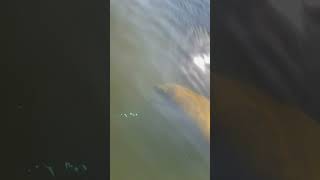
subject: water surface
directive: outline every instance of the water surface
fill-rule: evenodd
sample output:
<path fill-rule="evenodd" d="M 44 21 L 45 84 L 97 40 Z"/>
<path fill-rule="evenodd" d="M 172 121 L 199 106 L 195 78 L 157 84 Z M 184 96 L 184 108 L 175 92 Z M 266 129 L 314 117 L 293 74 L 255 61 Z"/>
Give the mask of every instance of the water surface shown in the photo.
<path fill-rule="evenodd" d="M 210 40 L 209 22 L 210 1 L 205 0 L 111 0 L 110 33 L 111 60 L 110 64 L 111 74 L 110 80 L 111 94 L 110 114 L 111 136 L 111 180 L 164 180 L 195 180 L 210 179 L 210 165 L 209 145 L 202 137 L 195 126 L 185 121 L 186 116 L 158 96 L 154 90 L 154 86 L 165 83 L 176 83 L 187 87 L 207 97 L 211 96 L 209 90 Z"/>

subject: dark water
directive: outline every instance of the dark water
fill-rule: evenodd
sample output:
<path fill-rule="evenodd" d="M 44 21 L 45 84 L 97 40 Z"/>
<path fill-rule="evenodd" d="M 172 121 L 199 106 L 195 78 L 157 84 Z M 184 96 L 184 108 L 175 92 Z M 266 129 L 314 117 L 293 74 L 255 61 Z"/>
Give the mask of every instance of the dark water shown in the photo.
<path fill-rule="evenodd" d="M 230 104 L 235 101 L 241 105 L 229 111 L 224 109 L 224 114 L 229 114 L 235 122 L 251 120 L 250 125 L 264 121 L 268 123 L 275 119 L 274 127 L 262 127 L 270 132 L 278 128 L 282 135 L 273 136 L 267 133 L 263 134 L 253 133 L 242 140 L 236 146 L 230 147 L 227 142 L 232 133 L 236 129 L 243 132 L 247 132 L 252 128 L 247 128 L 245 123 L 237 128 L 227 130 L 216 128 L 214 139 L 214 169 L 213 173 L 216 179 L 318 179 L 319 175 L 315 169 L 319 164 L 319 153 L 313 150 L 320 148 L 318 141 L 319 136 L 318 132 L 319 124 L 319 83 L 316 83 L 319 76 L 319 52 L 318 48 L 319 36 L 319 6 L 309 0 L 288 1 L 284 0 L 279 1 L 267 0 L 262 1 L 248 0 L 243 1 L 231 0 L 217 1 L 214 21 L 215 49 L 214 75 L 239 81 L 240 83 L 256 87 L 260 93 L 264 93 L 274 102 L 282 104 L 288 107 L 294 107 L 298 109 L 282 117 L 283 110 L 277 113 L 277 108 L 262 101 L 256 101 L 255 108 L 249 110 L 243 107 L 249 102 L 236 99 L 242 96 L 240 92 L 234 99 L 230 99 Z M 254 151 L 248 153 L 250 148 L 260 143 L 248 143 L 249 148 L 244 151 L 240 150 L 252 136 L 263 142 L 264 137 L 270 137 L 274 138 L 268 146 L 266 142 L 262 148 L 267 152 L 248 161 L 247 156 L 252 156 Z M 212 106 L 223 109 L 223 103 L 227 102 L 228 97 L 222 93 L 218 95 L 224 100 Z M 259 162 L 258 157 L 265 157 L 270 154 L 273 148 L 278 148 L 273 152 L 278 157 L 271 157 L 266 161 Z M 313 123 L 312 127 L 317 130 L 312 131 L 313 135 L 308 137 L 309 132 L 302 124 Z M 263 108 L 273 113 L 273 117 L 267 117 L 260 112 Z M 213 91 L 225 87 L 223 83 L 214 83 Z M 312 119 L 304 119 L 295 115 L 302 111 Z M 228 118 L 221 118 L 214 123 L 215 128 L 219 123 L 223 124 Z M 270 160 L 269 168 L 257 168 L 259 163 L 265 165 Z M 284 159 L 282 152 L 289 154 L 293 152 L 299 152 Z M 284 137 L 288 139 L 278 145 L 274 142 Z M 236 116 L 242 113 L 248 114 L 247 118 Z M 260 114 L 259 119 L 250 115 L 255 113 Z M 292 164 L 298 168 L 287 168 Z M 294 127 L 296 122 L 301 129 Z M 286 152 L 280 147 L 287 147 Z M 219 114 L 214 109 L 213 114 Z M 283 176 L 287 170 L 288 176 Z M 290 134 L 290 130 L 297 133 Z M 308 146 L 304 142 L 311 142 Z M 284 123 L 282 127 L 278 123 Z M 240 137 L 239 133 L 234 137 Z"/>
<path fill-rule="evenodd" d="M 210 53 L 210 34 L 209 27 L 210 1 L 204 0 L 175 1 L 171 0 L 111 0 L 110 17 L 110 47 L 111 59 L 110 66 L 111 72 L 110 82 L 111 92 L 110 117 L 111 141 L 110 145 L 111 149 L 111 180 L 148 180 L 152 179 L 167 180 L 194 180 L 209 179 L 210 160 L 209 145 L 195 128 L 187 124 L 181 123 L 180 119 L 185 119 L 184 115 L 168 106 L 155 94 L 154 87 L 165 83 L 176 83 L 188 87 L 205 96 L 210 97 L 209 87 Z"/>

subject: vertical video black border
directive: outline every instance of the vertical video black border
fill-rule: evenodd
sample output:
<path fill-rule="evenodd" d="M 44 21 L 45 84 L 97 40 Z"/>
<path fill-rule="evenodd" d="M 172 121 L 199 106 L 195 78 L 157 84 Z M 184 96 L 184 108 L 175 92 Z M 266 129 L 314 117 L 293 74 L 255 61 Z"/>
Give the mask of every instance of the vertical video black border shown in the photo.
<path fill-rule="evenodd" d="M 110 97 L 109 90 L 110 65 L 109 61 L 110 47 L 110 28 L 109 19 L 110 1 L 104 0 L 87 1 L 83 0 L 32 0 L 28 1 L 18 0 L 3 0 L 1 4 L 0 18 L 2 23 L 0 30 L 1 41 L 0 64 L 0 112 L 0 135 L 0 179 L 15 180 L 38 180 L 28 176 L 28 169 L 38 164 L 53 161 L 54 166 L 59 167 L 66 161 L 77 161 L 79 157 L 89 161 L 88 172 L 90 180 L 109 179 L 109 143 L 110 139 L 109 118 L 109 102 Z M 48 178 L 52 179 L 66 179 L 70 180 L 74 178 Z M 86 142 L 93 147 L 85 147 Z"/>

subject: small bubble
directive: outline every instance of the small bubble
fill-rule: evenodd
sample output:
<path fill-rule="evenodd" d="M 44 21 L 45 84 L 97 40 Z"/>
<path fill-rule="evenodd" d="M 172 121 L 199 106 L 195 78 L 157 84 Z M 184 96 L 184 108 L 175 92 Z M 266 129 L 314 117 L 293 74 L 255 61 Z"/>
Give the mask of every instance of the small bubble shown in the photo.
<path fill-rule="evenodd" d="M 52 177 L 53 176 L 54 178 L 55 174 L 55 173 L 52 167 L 48 166 L 47 168 L 49 171 Z"/>
<path fill-rule="evenodd" d="M 67 169 L 72 167 L 71 163 L 69 162 L 65 162 L 65 168 Z"/>
<path fill-rule="evenodd" d="M 87 170 L 87 169 L 86 165 L 83 164 L 82 166 L 85 171 Z"/>

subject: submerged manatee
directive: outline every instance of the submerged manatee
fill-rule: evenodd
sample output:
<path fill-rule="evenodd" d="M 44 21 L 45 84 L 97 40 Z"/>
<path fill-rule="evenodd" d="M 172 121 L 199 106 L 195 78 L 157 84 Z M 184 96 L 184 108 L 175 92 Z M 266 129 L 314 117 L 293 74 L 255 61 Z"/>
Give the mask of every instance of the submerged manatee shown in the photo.
<path fill-rule="evenodd" d="M 277 102 L 273 97 L 266 94 L 261 90 L 234 80 L 231 80 L 215 75 L 213 80 L 214 86 L 213 96 L 215 101 L 214 103 L 215 129 L 220 130 L 215 135 L 215 140 L 222 137 L 226 143 L 230 143 L 232 148 L 238 152 L 251 166 L 260 176 L 258 177 L 267 177 L 270 179 L 293 180 L 302 180 L 306 179 L 311 180 L 316 180 L 320 179 L 320 173 L 319 169 L 320 165 L 320 125 L 315 120 L 310 118 L 298 108 L 293 105 Z"/>
<path fill-rule="evenodd" d="M 202 96 L 191 90 L 180 85 L 174 84 L 163 84 L 165 85 L 160 85 L 156 87 L 158 91 L 159 92 L 171 100 L 179 107 L 193 120 L 194 120 L 201 130 L 206 138 L 210 141 L 210 102 L 206 97 Z"/>
<path fill-rule="evenodd" d="M 305 179 L 312 180 L 318 180 L 320 177 L 320 172 L 318 169 L 320 166 L 320 125 L 296 107 L 286 104 L 279 103 L 274 99 L 255 88 L 236 81 L 214 76 L 215 90 L 213 94 L 215 101 L 215 108 L 213 113 L 217 120 L 215 123 L 215 129 L 219 131 L 218 138 L 224 137 L 224 143 L 229 143 L 231 146 L 248 164 L 242 164 L 250 166 L 251 173 L 257 173 L 259 177 L 268 177 L 277 179 L 290 180 L 294 179 L 301 180 Z M 210 140 L 210 103 L 208 99 L 185 87 L 175 84 L 166 84 L 156 87 L 163 95 L 171 100 L 196 122 L 206 137 Z"/>

